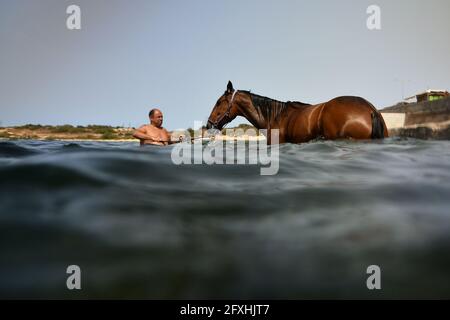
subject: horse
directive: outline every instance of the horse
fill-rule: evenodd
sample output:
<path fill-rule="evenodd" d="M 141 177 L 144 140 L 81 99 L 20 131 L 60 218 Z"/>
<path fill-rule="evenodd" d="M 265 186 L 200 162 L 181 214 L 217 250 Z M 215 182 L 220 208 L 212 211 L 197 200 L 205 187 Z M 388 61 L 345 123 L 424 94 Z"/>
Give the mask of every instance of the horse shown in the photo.
<path fill-rule="evenodd" d="M 357 140 L 382 139 L 388 136 L 388 131 L 382 116 L 372 104 L 363 98 L 355 96 L 340 96 L 325 102 L 313 105 L 296 101 L 283 102 L 242 90 L 235 90 L 231 81 L 229 81 L 225 92 L 217 101 L 208 119 L 206 129 L 221 129 L 238 116 L 245 117 L 256 129 L 267 129 L 268 144 L 271 144 L 271 129 L 278 129 L 279 143 L 302 143 L 317 139 L 333 140 L 338 139 L 353 139 Z"/>

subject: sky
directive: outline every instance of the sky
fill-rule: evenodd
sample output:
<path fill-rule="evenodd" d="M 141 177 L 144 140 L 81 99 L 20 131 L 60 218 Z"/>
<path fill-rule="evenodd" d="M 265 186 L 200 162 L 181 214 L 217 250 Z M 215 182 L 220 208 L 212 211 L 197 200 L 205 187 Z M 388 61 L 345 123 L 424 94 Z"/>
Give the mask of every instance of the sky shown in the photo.
<path fill-rule="evenodd" d="M 193 127 L 195 121 L 206 121 L 215 103 L 225 90 L 229 79 L 236 89 L 247 90 L 282 101 L 295 100 L 315 104 L 343 95 L 363 96 L 379 109 L 395 104 L 403 98 L 428 89 L 450 89 L 450 1 L 446 0 L 339 0 L 290 1 L 284 0 L 220 0 L 159 1 L 147 0 L 0 0 L 0 127 L 28 124 L 71 125 L 98 124 L 135 127 L 148 122 L 148 111 L 155 106 L 164 112 L 164 126 L 170 130 Z M 68 30 L 66 8 L 74 3 L 81 8 L 81 30 Z M 381 30 L 369 30 L 366 25 L 368 5 L 377 4 L 381 10 Z M 237 118 L 232 124 L 247 123 L 244 118 Z"/>

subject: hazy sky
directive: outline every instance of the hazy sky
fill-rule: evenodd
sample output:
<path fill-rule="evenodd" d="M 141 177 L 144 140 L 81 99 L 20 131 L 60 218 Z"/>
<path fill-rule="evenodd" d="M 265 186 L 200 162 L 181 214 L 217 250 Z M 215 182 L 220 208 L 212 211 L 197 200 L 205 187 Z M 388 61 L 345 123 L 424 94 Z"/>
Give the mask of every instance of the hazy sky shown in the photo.
<path fill-rule="evenodd" d="M 193 127 L 194 120 L 205 120 L 219 96 L 224 92 L 228 80 L 232 80 L 235 88 L 247 90 L 281 100 L 298 100 L 310 103 L 319 103 L 340 95 L 358 95 L 370 100 L 378 109 L 393 104 L 405 97 L 429 88 L 450 89 L 450 0 L 412 1 L 359 0 L 269 1 L 254 0 L 230 1 L 199 0 L 179 1 L 101 0 L 0 0 L 0 125 L 43 124 L 71 124 L 75 125 L 98 124 L 137 126 L 148 121 L 147 114 L 151 107 L 159 107 L 165 114 L 165 126 L 169 129 Z M 81 30 L 67 30 L 66 25 L 66 7 L 74 3 L 81 7 Z M 371 31 L 366 28 L 367 8 L 372 3 L 381 7 L 381 30 Z M 234 125 L 245 120 L 234 120 Z"/>

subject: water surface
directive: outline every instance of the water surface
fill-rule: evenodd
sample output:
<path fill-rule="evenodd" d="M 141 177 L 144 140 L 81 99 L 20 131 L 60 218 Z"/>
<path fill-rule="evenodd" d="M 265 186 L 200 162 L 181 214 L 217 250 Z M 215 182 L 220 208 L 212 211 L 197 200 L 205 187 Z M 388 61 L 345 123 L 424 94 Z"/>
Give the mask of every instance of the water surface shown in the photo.
<path fill-rule="evenodd" d="M 260 165 L 174 165 L 170 159 L 172 147 L 140 147 L 134 143 L 31 141 L 0 141 L 0 297 L 7 298 L 366 298 L 450 298 L 450 142 L 391 138 L 381 142 L 318 141 L 299 145 L 285 144 L 280 147 L 280 169 L 276 176 L 260 176 Z M 74 263 L 82 269 L 82 291 L 69 291 L 66 287 L 66 268 Z M 370 292 L 366 286 L 366 267 L 374 264 L 380 266 L 382 274 L 382 290 Z"/>

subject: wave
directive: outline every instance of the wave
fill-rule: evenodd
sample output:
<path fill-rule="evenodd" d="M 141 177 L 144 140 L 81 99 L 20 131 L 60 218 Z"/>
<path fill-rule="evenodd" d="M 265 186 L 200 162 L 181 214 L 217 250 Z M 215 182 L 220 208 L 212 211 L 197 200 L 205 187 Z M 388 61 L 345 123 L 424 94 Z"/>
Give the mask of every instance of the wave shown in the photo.
<path fill-rule="evenodd" d="M 140 148 L 134 144 L 39 142 L 11 142 L 0 144 L 0 150 L 15 150 L 0 156 L 8 160 L 0 163 L 0 247 L 4 261 L 0 275 L 0 297 L 10 297 L 13 291 L 17 297 L 61 298 L 68 294 L 64 288 L 64 271 L 68 264 L 79 264 L 88 274 L 82 297 L 147 298 L 338 298 L 371 297 L 361 278 L 369 264 L 378 264 L 390 275 L 383 280 L 383 286 L 392 288 L 381 294 L 385 297 L 450 297 L 448 282 L 450 235 L 450 155 L 448 142 L 388 140 L 381 142 L 320 141 L 301 145 L 285 144 L 280 146 L 280 170 L 276 176 L 260 176 L 259 166 L 239 165 L 174 165 L 170 157 L 172 148 Z M 405 271 L 414 281 L 404 288 Z M 41 275 L 28 281 L 31 275 Z"/>
<path fill-rule="evenodd" d="M 22 157 L 32 155 L 37 153 L 37 152 L 29 148 L 23 147 L 16 144 L 12 142 L 6 141 L 0 141 L 0 157 Z"/>

